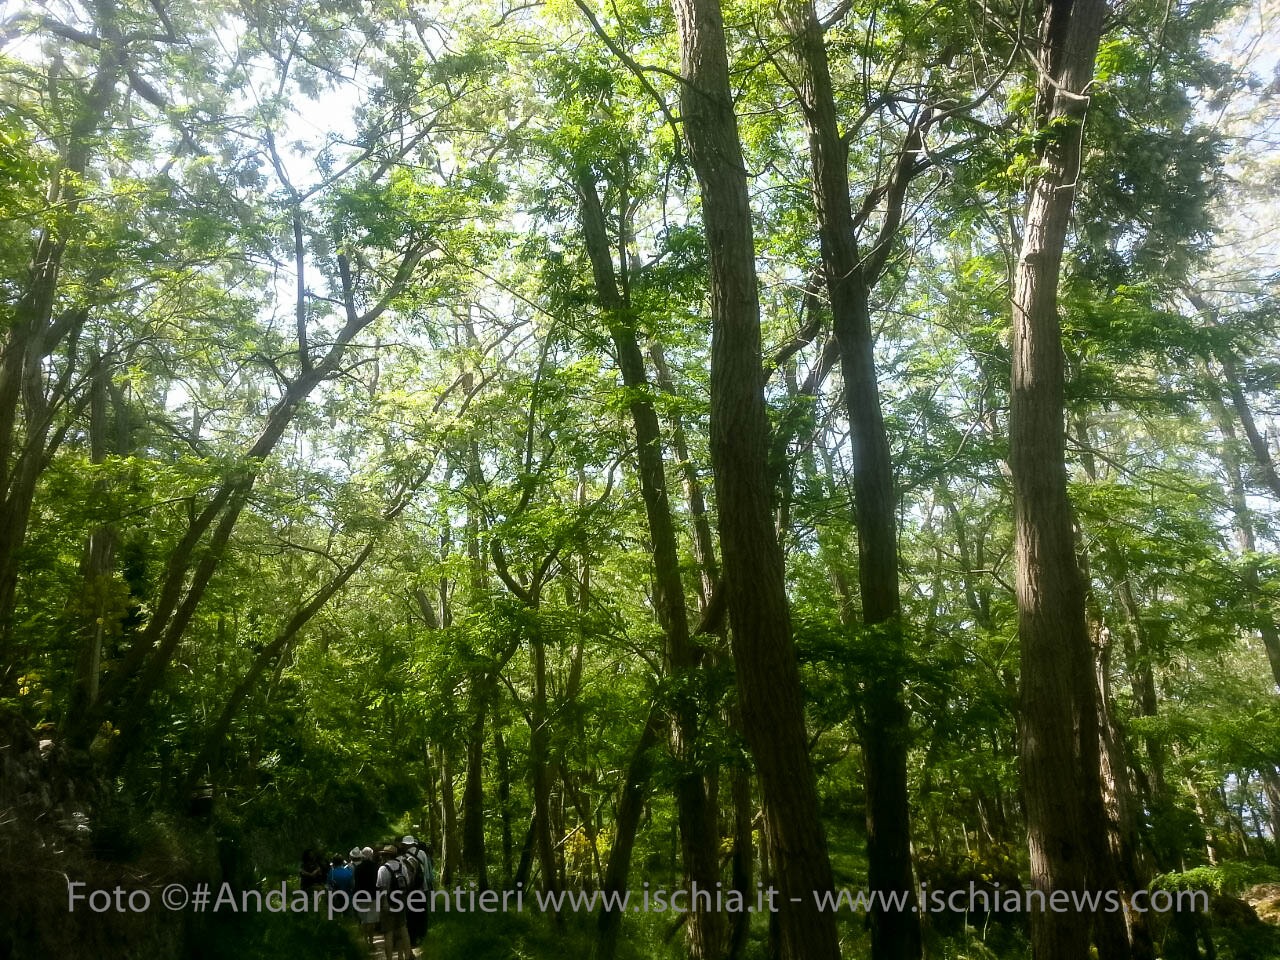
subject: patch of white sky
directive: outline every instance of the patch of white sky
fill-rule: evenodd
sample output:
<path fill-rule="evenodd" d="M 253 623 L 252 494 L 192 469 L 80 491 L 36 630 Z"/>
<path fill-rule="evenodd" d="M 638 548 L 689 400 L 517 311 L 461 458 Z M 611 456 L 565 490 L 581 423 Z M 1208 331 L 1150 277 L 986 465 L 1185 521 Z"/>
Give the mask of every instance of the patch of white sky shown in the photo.
<path fill-rule="evenodd" d="M 323 79 L 315 94 L 306 94 L 293 82 L 280 83 L 279 65 L 264 57 L 246 61 L 238 55 L 248 26 L 241 19 L 226 16 L 214 35 L 226 60 L 244 62 L 243 100 L 231 108 L 249 113 L 274 103 L 283 111 L 280 156 L 287 178 L 304 194 L 357 153 L 357 114 L 378 84 L 376 64 L 358 61 L 340 65 L 340 74 Z M 1217 33 L 1208 47 L 1216 57 L 1262 80 L 1254 89 L 1215 106 L 1207 95 L 1198 106 L 1204 123 L 1213 123 L 1238 147 L 1228 172 L 1239 176 L 1260 160 L 1275 164 L 1280 156 L 1280 111 L 1263 109 L 1262 85 L 1280 86 L 1280 0 L 1254 0 Z M 1222 242 L 1224 274 L 1245 264 L 1254 274 L 1259 264 L 1280 262 L 1280 212 L 1274 199 L 1267 203 L 1239 203 L 1219 213 L 1229 232 Z M 295 282 L 291 257 L 282 257 L 262 307 L 261 322 L 275 329 L 292 329 Z M 351 468 L 331 450 L 322 449 L 319 437 L 296 430 L 296 455 L 318 468 L 344 474 Z M 30 34 L 6 43 L 5 53 L 35 59 L 41 55 L 42 39 Z M 89 25 L 75 5 L 55 0 L 43 7 L 72 24 L 87 29 Z M 495 285 L 490 292 L 493 312 L 509 316 L 520 308 L 514 296 Z M 805 278 L 762 261 L 763 274 L 784 286 L 801 287 Z M 315 306 L 325 280 L 310 257 L 304 266 L 311 303 Z M 540 228 L 555 231 L 560 224 L 535 224 L 531 214 L 513 210 L 509 226 L 517 232 Z M 650 249 L 635 251 L 640 256 L 651 256 L 658 244 L 657 226 L 666 216 L 654 220 L 634 239 Z M 417 34 L 433 57 L 447 50 L 448 34 L 426 30 Z M 167 402 L 175 412 L 189 406 L 193 399 L 185 385 L 174 383 Z M 680 222 L 689 215 L 685 198 L 672 197 Z M 3 20 L 27 4 L 2 0 Z M 426 339 L 402 330 L 398 335 L 423 348 Z M 446 168 L 454 163 L 447 144 L 438 145 Z M 321 405 L 332 388 L 322 385 L 312 402 Z M 319 159 L 327 153 L 334 161 L 325 168 Z"/>
<path fill-rule="evenodd" d="M 361 59 L 342 64 L 334 74 L 320 77 L 318 90 L 306 91 L 290 78 L 282 83 L 279 64 L 265 57 L 246 65 L 244 102 L 238 106 L 247 113 L 269 109 L 280 111 L 280 135 L 275 138 L 281 166 L 288 182 L 314 206 L 324 200 L 328 191 L 343 188 L 345 178 L 360 176 L 356 171 L 334 177 L 364 149 L 360 139 L 358 112 L 369 103 L 380 82 L 378 65 Z M 367 471 L 374 465 L 372 452 L 356 450 L 353 460 L 339 437 L 297 426 L 292 433 L 295 457 L 309 468 L 342 477 Z M 340 312 L 321 298 L 332 297 L 333 283 L 308 252 L 303 268 L 308 305 L 308 324 L 312 352 L 323 348 L 326 335 L 341 319 Z M 293 330 L 297 279 L 292 255 L 282 255 L 272 274 L 271 294 L 262 304 L 262 323 L 289 333 Z M 218 41 L 227 59 L 236 59 L 247 26 L 239 20 L 228 20 L 218 32 Z M 427 336 L 395 322 L 394 310 L 379 324 L 381 330 L 395 324 L 395 340 L 419 352 L 428 349 Z M 337 386 L 323 382 L 311 396 L 311 405 L 318 408 L 336 400 Z M 348 350 L 349 357 L 372 360 L 367 341 L 375 334 L 368 333 Z M 444 45 L 439 36 L 428 31 L 420 37 L 426 43 L 439 45 L 429 53 L 438 54 Z M 437 144 L 443 169 L 448 172 L 453 164 L 446 144 Z M 384 344 L 376 362 L 385 365 L 394 362 L 394 351 Z M 278 193 L 288 192 L 264 157 L 263 173 L 276 180 Z M 291 252 L 292 237 L 281 238 L 281 250 Z M 359 423 L 333 424 L 360 432 Z M 358 415 L 368 417 L 375 413 L 371 408 Z"/>
<path fill-rule="evenodd" d="M 260 170 L 272 184 L 268 190 L 282 198 L 288 191 L 276 175 L 265 149 L 268 114 L 272 117 L 280 163 L 287 179 L 313 209 L 330 189 L 342 189 L 344 178 L 332 176 L 360 153 L 358 114 L 380 83 L 380 64 L 372 61 L 373 47 L 362 48 L 362 58 L 338 64 L 330 75 L 322 72 L 308 90 L 289 74 L 282 80 L 280 63 L 261 53 L 245 56 L 250 27 L 242 18 L 223 12 L 211 34 L 230 91 L 235 91 L 225 113 L 248 119 L 239 126 L 246 141 L 261 140 Z M 274 263 L 264 264 L 272 278 L 259 306 L 259 323 L 267 330 L 283 332 L 286 342 L 293 332 L 296 285 L 291 233 L 284 229 Z M 196 410 L 201 403 L 198 388 L 179 379 L 169 382 L 163 405 L 174 419 L 200 422 L 203 440 L 216 444 L 220 436 L 238 432 L 220 411 L 225 403 L 212 397 L 212 408 Z M 331 297 L 333 285 L 310 254 L 303 260 L 312 353 L 322 349 L 341 316 L 326 299 Z M 339 478 L 359 472 L 370 464 L 348 461 L 335 438 L 296 427 L 291 433 L 296 461 Z M 78 4 L 52 0 L 38 5 L 0 0 L 0 22 L 7 22 L 21 12 L 46 15 L 89 34 L 94 31 L 92 19 Z M 2 53 L 37 65 L 56 55 L 69 56 L 71 42 L 40 32 L 23 32 L 7 38 Z M 271 404 L 279 395 L 280 383 L 271 388 L 256 364 L 242 364 L 238 371 L 227 374 L 226 388 L 261 397 L 259 404 Z M 438 55 L 445 47 L 445 35 L 428 30 L 418 34 L 429 55 Z M 187 100 L 182 89 L 165 87 L 162 78 L 155 78 L 176 108 L 202 106 Z M 314 408 L 323 407 L 337 393 L 333 384 L 320 384 L 309 401 Z M 427 338 L 402 328 L 395 335 L 421 349 Z M 447 145 L 441 145 L 441 164 L 446 173 L 454 166 Z M 366 358 L 368 347 L 353 343 L 348 355 Z M 300 58 L 289 58 L 293 72 L 306 68 Z M 296 42 L 307 42 L 300 23 Z M 162 157 L 155 161 L 155 169 L 167 161 Z"/>
<path fill-rule="evenodd" d="M 364 62 L 344 64 L 342 75 L 329 78 L 317 94 L 309 96 L 294 85 L 287 85 L 278 147 L 286 176 L 301 194 L 326 181 L 359 153 L 357 114 L 369 101 L 379 82 L 377 65 Z M 507 318 L 523 316 L 532 323 L 537 321 L 537 307 L 498 277 L 501 267 L 488 264 L 474 264 L 483 304 L 455 304 L 452 310 L 478 324 L 490 317 L 499 328 L 510 323 Z M 312 468 L 340 475 L 369 466 L 370 461 L 352 463 L 341 455 L 326 434 L 294 430 L 295 454 Z M 268 322 L 291 330 L 297 280 L 289 257 L 275 274 Z M 269 102 L 280 88 L 277 65 L 265 63 L 258 66 L 247 87 L 256 107 Z M 446 137 L 431 141 L 441 175 L 454 176 L 465 162 Z M 450 52 L 450 35 L 438 26 L 415 34 L 427 57 L 433 59 Z M 431 353 L 428 335 L 399 323 L 394 338 L 418 357 Z M 490 363 L 505 362 L 494 358 L 530 347 L 530 336 L 517 334 L 507 350 L 494 346 L 498 335 L 481 329 L 480 340 L 489 346 Z M 515 209 L 505 227 L 517 232 L 554 226 L 536 223 L 531 214 Z M 235 51 L 244 26 L 230 23 L 220 39 L 229 55 Z M 304 266 L 309 294 L 325 280 L 309 256 Z M 313 404 L 322 405 L 335 389 L 323 383 L 313 397 Z M 396 364 L 397 350 L 384 347 L 380 360 L 386 369 Z M 413 424 L 402 424 L 402 436 L 412 432 Z M 412 394 L 416 385 L 409 383 L 404 386 Z M 434 385 L 422 382 L 424 390 Z M 327 153 L 328 163 L 319 161 Z M 486 465 L 497 467 L 485 457 Z"/>
<path fill-rule="evenodd" d="M 1228 185 L 1214 211 L 1219 224 L 1210 267 L 1198 280 L 1200 292 L 1230 309 L 1254 306 L 1260 291 L 1280 279 L 1280 199 L 1275 189 L 1280 180 L 1280 0 L 1250 0 L 1220 27 L 1206 47 L 1215 59 L 1229 65 L 1242 82 L 1226 96 L 1216 98 L 1206 90 L 1197 106 L 1198 117 L 1226 141 L 1228 151 L 1225 167 Z M 1248 505 L 1258 516 L 1275 516 L 1279 504 L 1266 495 L 1248 493 Z M 1255 419 L 1275 437 L 1276 424 L 1265 408 L 1254 409 Z M 1264 537 L 1272 524 L 1263 524 L 1260 532 Z"/>
<path fill-rule="evenodd" d="M 1199 105 L 1199 116 L 1228 142 L 1226 173 L 1232 184 L 1217 212 L 1224 232 L 1216 242 L 1214 275 L 1208 282 L 1220 292 L 1237 296 L 1249 293 L 1257 281 L 1280 271 L 1280 197 L 1275 195 L 1275 185 L 1280 179 L 1280 0 L 1250 0 L 1216 34 L 1207 49 L 1217 59 L 1230 65 L 1244 81 L 1243 86 L 1220 100 L 1207 95 Z"/>

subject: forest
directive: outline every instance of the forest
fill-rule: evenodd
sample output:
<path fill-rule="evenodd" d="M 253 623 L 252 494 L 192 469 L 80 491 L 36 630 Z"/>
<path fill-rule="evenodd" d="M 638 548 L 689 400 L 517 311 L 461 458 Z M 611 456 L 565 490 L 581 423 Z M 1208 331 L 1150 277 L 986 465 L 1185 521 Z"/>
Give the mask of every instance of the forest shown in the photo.
<path fill-rule="evenodd" d="M 397 913 L 333 910 L 346 860 L 392 892 L 405 857 L 429 902 L 411 956 L 479 960 L 1263 960 L 1280 957 L 1280 1 L 1244 0 L 6 0 L 0 4 L 0 630 L 0 958 L 408 958 Z M 250 909 L 256 898 L 312 890 L 310 909 Z"/>

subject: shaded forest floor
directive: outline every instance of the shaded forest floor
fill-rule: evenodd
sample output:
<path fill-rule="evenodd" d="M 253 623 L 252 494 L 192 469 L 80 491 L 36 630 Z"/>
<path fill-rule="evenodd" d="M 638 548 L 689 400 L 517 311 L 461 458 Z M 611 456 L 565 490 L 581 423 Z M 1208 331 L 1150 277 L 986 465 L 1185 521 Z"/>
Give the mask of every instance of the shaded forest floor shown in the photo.
<path fill-rule="evenodd" d="M 231 885 L 235 890 L 297 888 L 295 850 L 314 832 L 336 850 L 353 837 L 395 836 L 417 828 L 409 822 L 393 822 L 371 808 L 369 822 L 321 824 L 294 820 L 251 827 L 217 815 L 204 819 L 165 813 L 109 791 L 57 752 L 42 759 L 34 741 L 15 728 L 0 758 L 0 890 L 0 959 L 52 956 L 238 958 L 362 960 L 384 956 L 380 934 L 371 948 L 355 923 L 318 914 L 170 913 L 156 908 L 142 914 L 67 912 L 67 881 L 74 878 L 92 888 L 159 889 L 168 883 Z M 483 915 L 434 912 L 425 941 L 414 953 L 415 960 L 503 960 L 591 956 L 595 944 L 597 916 L 589 913 L 566 914 L 559 923 L 527 906 L 526 911 Z M 1224 864 L 1183 875 L 1195 887 L 1216 887 L 1212 921 L 1218 960 L 1276 960 L 1280 955 L 1280 870 L 1259 862 Z M 1024 960 L 1029 956 L 1024 917 L 930 914 L 925 925 L 927 956 L 949 960 Z M 938 856 L 922 845 L 916 867 L 932 889 L 963 889 L 975 878 L 1019 885 L 1018 850 L 996 847 L 958 859 Z M 865 836 L 854 803 L 845 798 L 824 810 L 837 886 L 858 889 L 866 882 Z M 686 955 L 680 926 L 671 913 L 627 915 L 617 960 L 680 960 Z M 869 951 L 864 916 L 845 912 L 837 917 L 845 957 L 865 957 Z M 645 880 L 670 889 L 679 881 L 667 858 L 638 858 L 630 885 L 637 890 Z M 768 916 L 754 914 L 741 960 L 765 960 L 770 955 Z M 658 844 L 668 833 L 664 822 L 654 821 L 651 841 Z M 1167 950 L 1167 960 L 1207 955 Z M 1268 895 L 1255 906 L 1249 896 L 1260 889 Z"/>

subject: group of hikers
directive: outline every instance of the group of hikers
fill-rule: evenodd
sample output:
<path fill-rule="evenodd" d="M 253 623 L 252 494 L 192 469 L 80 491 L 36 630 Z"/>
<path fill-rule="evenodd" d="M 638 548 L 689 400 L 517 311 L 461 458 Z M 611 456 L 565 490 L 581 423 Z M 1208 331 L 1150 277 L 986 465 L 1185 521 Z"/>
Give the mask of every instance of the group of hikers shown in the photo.
<path fill-rule="evenodd" d="M 306 851 L 302 857 L 301 885 L 304 890 L 326 889 L 344 893 L 350 898 L 365 893 L 348 912 L 357 922 L 371 948 L 377 931 L 383 934 L 383 952 L 387 960 L 412 960 L 412 949 L 422 941 L 428 926 L 428 904 L 436 879 L 431 844 L 421 844 L 411 835 L 405 835 L 398 843 L 388 843 L 376 851 L 371 847 L 353 847 L 345 858 L 339 854 L 324 858 L 313 850 Z M 419 896 L 408 896 L 415 891 L 420 891 Z M 400 897 L 390 897 L 397 891 Z"/>

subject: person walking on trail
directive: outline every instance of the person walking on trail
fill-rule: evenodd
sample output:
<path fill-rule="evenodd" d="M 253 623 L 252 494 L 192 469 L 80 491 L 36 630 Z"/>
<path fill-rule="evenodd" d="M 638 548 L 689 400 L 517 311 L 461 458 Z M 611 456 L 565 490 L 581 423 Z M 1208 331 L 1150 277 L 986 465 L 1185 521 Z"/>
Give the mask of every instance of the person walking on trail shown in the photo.
<path fill-rule="evenodd" d="M 354 891 L 354 884 L 353 863 L 349 863 L 342 858 L 335 856 L 332 860 L 328 878 L 328 888 L 332 891 L 340 891 L 349 895 Z"/>
<path fill-rule="evenodd" d="M 388 960 L 392 960 L 394 952 L 399 960 L 412 960 L 412 949 L 410 945 L 404 900 L 409 892 L 409 881 L 408 870 L 398 858 L 398 851 L 396 845 L 388 844 L 382 850 L 382 864 L 378 871 L 376 882 L 377 890 L 385 894 L 380 915 L 384 957 Z"/>
<path fill-rule="evenodd" d="M 428 884 L 428 870 L 430 860 L 412 835 L 407 835 L 402 838 L 400 845 L 402 857 L 407 866 L 411 866 L 411 891 L 417 891 L 422 903 L 415 902 L 408 914 L 407 921 L 411 947 L 417 947 L 426 933 L 428 921 L 427 915 L 428 905 L 426 901 L 429 895 Z"/>
<path fill-rule="evenodd" d="M 372 949 L 375 934 L 378 928 L 380 913 L 375 901 L 377 886 L 378 865 L 371 847 L 362 848 L 353 848 L 351 854 L 354 862 L 353 873 L 353 886 L 356 893 L 365 893 L 367 897 L 361 898 L 367 905 L 356 910 L 357 919 L 368 946 Z"/>
<path fill-rule="evenodd" d="M 300 873 L 300 882 L 302 890 L 307 891 L 324 887 L 326 883 L 328 870 L 327 863 L 314 848 L 309 848 L 303 852 Z"/>

